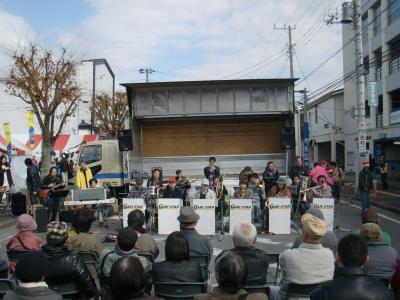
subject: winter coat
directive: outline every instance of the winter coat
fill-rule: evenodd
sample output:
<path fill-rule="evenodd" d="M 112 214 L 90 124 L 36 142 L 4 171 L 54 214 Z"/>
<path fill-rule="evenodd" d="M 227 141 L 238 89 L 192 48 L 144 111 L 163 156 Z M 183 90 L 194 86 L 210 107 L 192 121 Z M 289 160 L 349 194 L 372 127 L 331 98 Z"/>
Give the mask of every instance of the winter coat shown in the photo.
<path fill-rule="evenodd" d="M 283 189 L 281 190 L 279 190 L 278 186 L 273 186 L 270 190 L 267 196 L 268 198 L 271 197 L 276 197 L 291 198 L 291 192 L 289 188 L 285 185 Z"/>
<path fill-rule="evenodd" d="M 138 240 L 136 244 L 135 245 L 135 250 L 146 253 L 148 253 L 152 254 L 155 259 L 159 255 L 159 250 L 154 240 L 153 236 L 147 233 L 140 233 L 136 231 L 138 236 Z"/>
<path fill-rule="evenodd" d="M 359 174 L 359 178 L 358 185 L 359 191 L 366 191 L 370 192 L 373 187 L 373 178 L 371 173 L 370 172 L 363 169 L 364 170 L 361 170 Z"/>
<path fill-rule="evenodd" d="M 27 172 L 26 183 L 28 191 L 33 192 L 33 191 L 37 191 L 39 189 L 41 181 L 40 182 L 39 170 L 36 166 L 32 165 L 27 167 Z"/>
<path fill-rule="evenodd" d="M 10 188 L 13 184 L 13 180 L 12 178 L 10 165 L 7 163 L 3 165 L 0 165 L 0 187 L 2 187 L 4 183 L 5 175 L 7 178 L 8 185 Z M 6 170 L 2 167 L 4 166 L 8 168 L 8 170 Z"/>
<path fill-rule="evenodd" d="M 296 165 L 292 167 L 289 173 L 290 178 L 293 179 L 294 176 L 308 176 L 308 171 L 306 167 L 302 165 L 303 166 L 298 166 Z"/>
<path fill-rule="evenodd" d="M 208 166 L 204 168 L 204 176 L 211 181 L 215 178 L 215 177 L 220 176 L 220 168 L 216 166 L 214 170 L 210 170 L 210 167 Z"/>
<path fill-rule="evenodd" d="M 84 172 L 80 169 L 77 171 L 75 179 L 75 185 L 78 189 L 82 189 L 89 188 L 90 186 L 89 182 L 93 177 L 92 173 L 90 169 L 90 168 L 86 168 Z"/>
<path fill-rule="evenodd" d="M 168 186 L 164 189 L 163 194 L 163 198 L 177 198 L 182 199 L 183 195 L 182 190 L 176 186 L 174 190 L 173 190 Z"/>
<path fill-rule="evenodd" d="M 275 186 L 277 180 L 279 176 L 279 173 L 277 169 L 275 167 L 274 170 L 271 172 L 269 171 L 267 167 L 266 167 L 264 172 L 263 173 L 263 180 L 265 184 L 265 191 L 267 195 L 273 186 Z"/>
<path fill-rule="evenodd" d="M 46 279 L 45 279 L 50 288 L 54 286 L 75 282 L 81 287 L 82 293 L 88 298 L 93 297 L 97 292 L 97 288 L 96 283 L 83 261 L 78 254 L 69 250 L 65 247 L 55 247 L 48 245 L 44 245 L 42 248 L 42 252 L 48 257 L 50 265 Z"/>
<path fill-rule="evenodd" d="M 95 235 L 87 233 L 79 233 L 77 236 L 69 241 L 69 248 L 71 251 L 82 252 L 95 252 L 99 257 L 103 249 L 103 245 L 100 241 Z"/>
<path fill-rule="evenodd" d="M 385 242 L 381 241 L 367 241 L 368 249 L 368 254 L 369 260 L 367 265 L 364 269 L 365 273 L 369 276 L 382 280 L 391 281 L 395 273 L 397 265 L 397 252 L 394 248 L 387 246 Z"/>
<path fill-rule="evenodd" d="M 42 286 L 38 287 L 34 287 L 28 288 L 17 286 L 16 290 L 8 292 L 4 297 L 3 300 L 60 300 L 62 299 L 61 295 L 58 294 L 54 291 L 47 287 Z"/>
<path fill-rule="evenodd" d="M 311 294 L 310 300 L 337 300 L 341 299 L 352 300 L 390 300 L 394 298 L 387 286 L 381 281 L 375 279 L 364 274 L 363 269 L 359 268 L 337 268 L 335 272 L 334 279 L 331 281 L 324 283 Z"/>
<path fill-rule="evenodd" d="M 245 199 L 254 198 L 253 191 L 248 188 L 244 191 L 240 190 L 240 189 L 234 192 L 234 198 L 243 198 Z"/>

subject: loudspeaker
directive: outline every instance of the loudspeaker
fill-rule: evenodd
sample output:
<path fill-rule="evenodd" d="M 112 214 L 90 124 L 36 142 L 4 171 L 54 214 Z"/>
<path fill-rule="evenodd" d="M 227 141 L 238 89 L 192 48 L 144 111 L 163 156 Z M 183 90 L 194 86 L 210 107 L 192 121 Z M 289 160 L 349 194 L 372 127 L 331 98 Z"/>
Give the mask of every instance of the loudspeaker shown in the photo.
<path fill-rule="evenodd" d="M 285 127 L 281 129 L 281 143 L 283 148 L 294 148 L 295 146 L 295 128 L 293 127 Z"/>
<path fill-rule="evenodd" d="M 132 151 L 133 149 L 133 144 L 132 131 L 129 129 L 125 130 L 119 130 L 118 133 L 118 139 L 119 151 Z"/>

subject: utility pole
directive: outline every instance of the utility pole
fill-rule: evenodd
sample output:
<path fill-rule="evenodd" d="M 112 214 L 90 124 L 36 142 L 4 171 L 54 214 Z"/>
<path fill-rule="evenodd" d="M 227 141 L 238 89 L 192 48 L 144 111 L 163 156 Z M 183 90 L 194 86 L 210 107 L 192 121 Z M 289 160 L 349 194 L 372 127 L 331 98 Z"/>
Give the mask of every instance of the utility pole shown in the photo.
<path fill-rule="evenodd" d="M 362 51 L 362 33 L 361 10 L 361 0 L 354 0 L 354 15 L 355 45 L 355 63 L 357 78 L 356 92 L 357 92 L 358 120 L 358 157 L 356 165 L 358 167 L 355 171 L 355 186 L 357 190 L 358 184 L 358 171 L 362 165 L 362 161 L 366 159 L 366 134 L 365 113 L 365 109 L 364 82 L 364 73 Z"/>
<path fill-rule="evenodd" d="M 308 121 L 307 102 L 308 102 L 307 90 L 305 87 L 303 91 L 304 95 L 303 106 L 304 125 L 303 129 L 303 133 L 304 161 L 304 165 L 308 170 L 309 166 L 308 145 L 308 138 L 309 134 Z"/>
<path fill-rule="evenodd" d="M 151 68 L 141 68 L 140 70 L 139 68 L 139 73 L 143 74 L 144 72 L 146 75 L 146 82 L 149 82 L 149 74 L 151 74 L 155 72 L 157 72 Z"/>

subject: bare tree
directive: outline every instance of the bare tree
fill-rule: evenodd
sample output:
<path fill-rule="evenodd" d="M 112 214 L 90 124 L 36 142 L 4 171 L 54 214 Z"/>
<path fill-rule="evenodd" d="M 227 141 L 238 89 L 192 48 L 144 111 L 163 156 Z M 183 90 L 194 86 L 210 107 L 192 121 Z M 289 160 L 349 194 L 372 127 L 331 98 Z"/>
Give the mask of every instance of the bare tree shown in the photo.
<path fill-rule="evenodd" d="M 122 92 L 116 92 L 114 101 L 107 93 L 103 93 L 96 96 L 96 104 L 92 107 L 95 121 L 95 126 L 97 126 L 107 137 L 111 138 L 116 137 L 118 130 L 123 129 L 124 127 L 124 122 L 128 116 L 128 112 L 127 103 L 126 93 Z"/>
<path fill-rule="evenodd" d="M 81 95 L 81 89 L 77 80 L 77 62 L 72 57 L 67 55 L 66 49 L 62 49 L 58 54 L 43 48 L 36 44 L 32 44 L 29 47 L 16 50 L 13 55 L 13 61 L 8 74 L 5 79 L 6 91 L 10 94 L 18 97 L 31 106 L 42 132 L 42 171 L 46 173 L 50 167 L 50 153 L 58 136 L 62 131 L 67 120 L 74 112 Z"/>

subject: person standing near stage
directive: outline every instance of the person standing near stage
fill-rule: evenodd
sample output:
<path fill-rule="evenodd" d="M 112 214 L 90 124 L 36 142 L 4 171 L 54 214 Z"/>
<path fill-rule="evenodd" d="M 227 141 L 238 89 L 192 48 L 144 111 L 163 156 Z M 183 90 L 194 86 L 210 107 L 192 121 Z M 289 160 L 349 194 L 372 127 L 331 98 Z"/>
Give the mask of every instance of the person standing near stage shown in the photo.
<path fill-rule="evenodd" d="M 228 191 L 218 175 L 213 180 L 213 185 L 211 189 L 215 192 L 215 197 L 218 201 L 218 202 L 217 214 L 219 214 L 221 210 L 221 204 L 223 208 L 223 213 L 225 217 L 228 207 L 229 203 L 228 202 Z"/>
<path fill-rule="evenodd" d="M 359 175 L 358 186 L 360 198 L 361 202 L 362 210 L 368 210 L 370 207 L 370 191 L 372 190 L 373 186 L 373 179 L 372 175 L 369 170 L 369 166 L 370 166 L 368 161 L 364 161 L 363 164 L 363 168 L 360 172 Z"/>
<path fill-rule="evenodd" d="M 57 215 L 59 211 L 60 200 L 62 200 L 58 197 L 53 197 L 51 191 L 61 189 L 66 185 L 62 182 L 61 178 L 58 177 L 56 167 L 51 167 L 48 175 L 44 177 L 41 186 L 41 188 L 45 190 L 49 190 L 49 196 L 47 200 L 47 206 L 48 212 L 49 222 L 55 221 Z"/>
<path fill-rule="evenodd" d="M 63 153 L 59 162 L 59 166 L 61 174 L 62 181 L 66 183 L 68 182 L 68 165 L 67 154 L 65 153 Z"/>
<path fill-rule="evenodd" d="M 76 173 L 75 182 L 75 186 L 79 189 L 83 189 L 90 188 L 90 181 L 93 177 L 90 168 L 87 168 L 87 167 L 84 161 L 81 161 L 79 164 L 80 168 L 79 169 Z"/>
<path fill-rule="evenodd" d="M 27 203 L 28 211 L 30 210 L 32 206 L 36 201 L 37 190 L 39 189 L 40 185 L 40 181 L 39 170 L 33 163 L 31 158 L 26 158 L 24 162 L 27 167 L 27 173 L 26 182 L 28 193 L 28 199 Z"/>
<path fill-rule="evenodd" d="M 0 201 L 2 200 L 4 191 L 5 192 L 10 192 L 11 188 L 13 185 L 13 181 L 11 173 L 11 167 L 9 163 L 7 162 L 7 158 L 5 155 L 1 155 L 0 158 Z"/>
<path fill-rule="evenodd" d="M 270 161 L 269 161 L 265 170 L 263 173 L 263 180 L 265 184 L 265 193 L 268 194 L 271 188 L 275 185 L 279 175 L 278 169 L 274 166 L 274 162 Z"/>
<path fill-rule="evenodd" d="M 220 168 L 215 165 L 216 161 L 216 158 L 214 157 L 210 157 L 209 160 L 209 164 L 208 166 L 204 168 L 204 173 L 205 177 L 209 180 L 209 185 L 211 186 L 213 185 L 213 181 L 215 177 L 220 176 Z"/>
<path fill-rule="evenodd" d="M 388 183 L 387 183 L 388 165 L 384 156 L 382 156 L 380 160 L 380 172 L 382 185 L 382 189 L 385 190 L 389 187 Z"/>
<path fill-rule="evenodd" d="M 303 161 L 302 157 L 298 156 L 296 157 L 295 166 L 292 167 L 289 173 L 289 177 L 293 180 L 294 176 L 299 176 L 300 178 L 306 176 L 308 176 L 308 172 L 307 168 L 303 165 Z"/>

